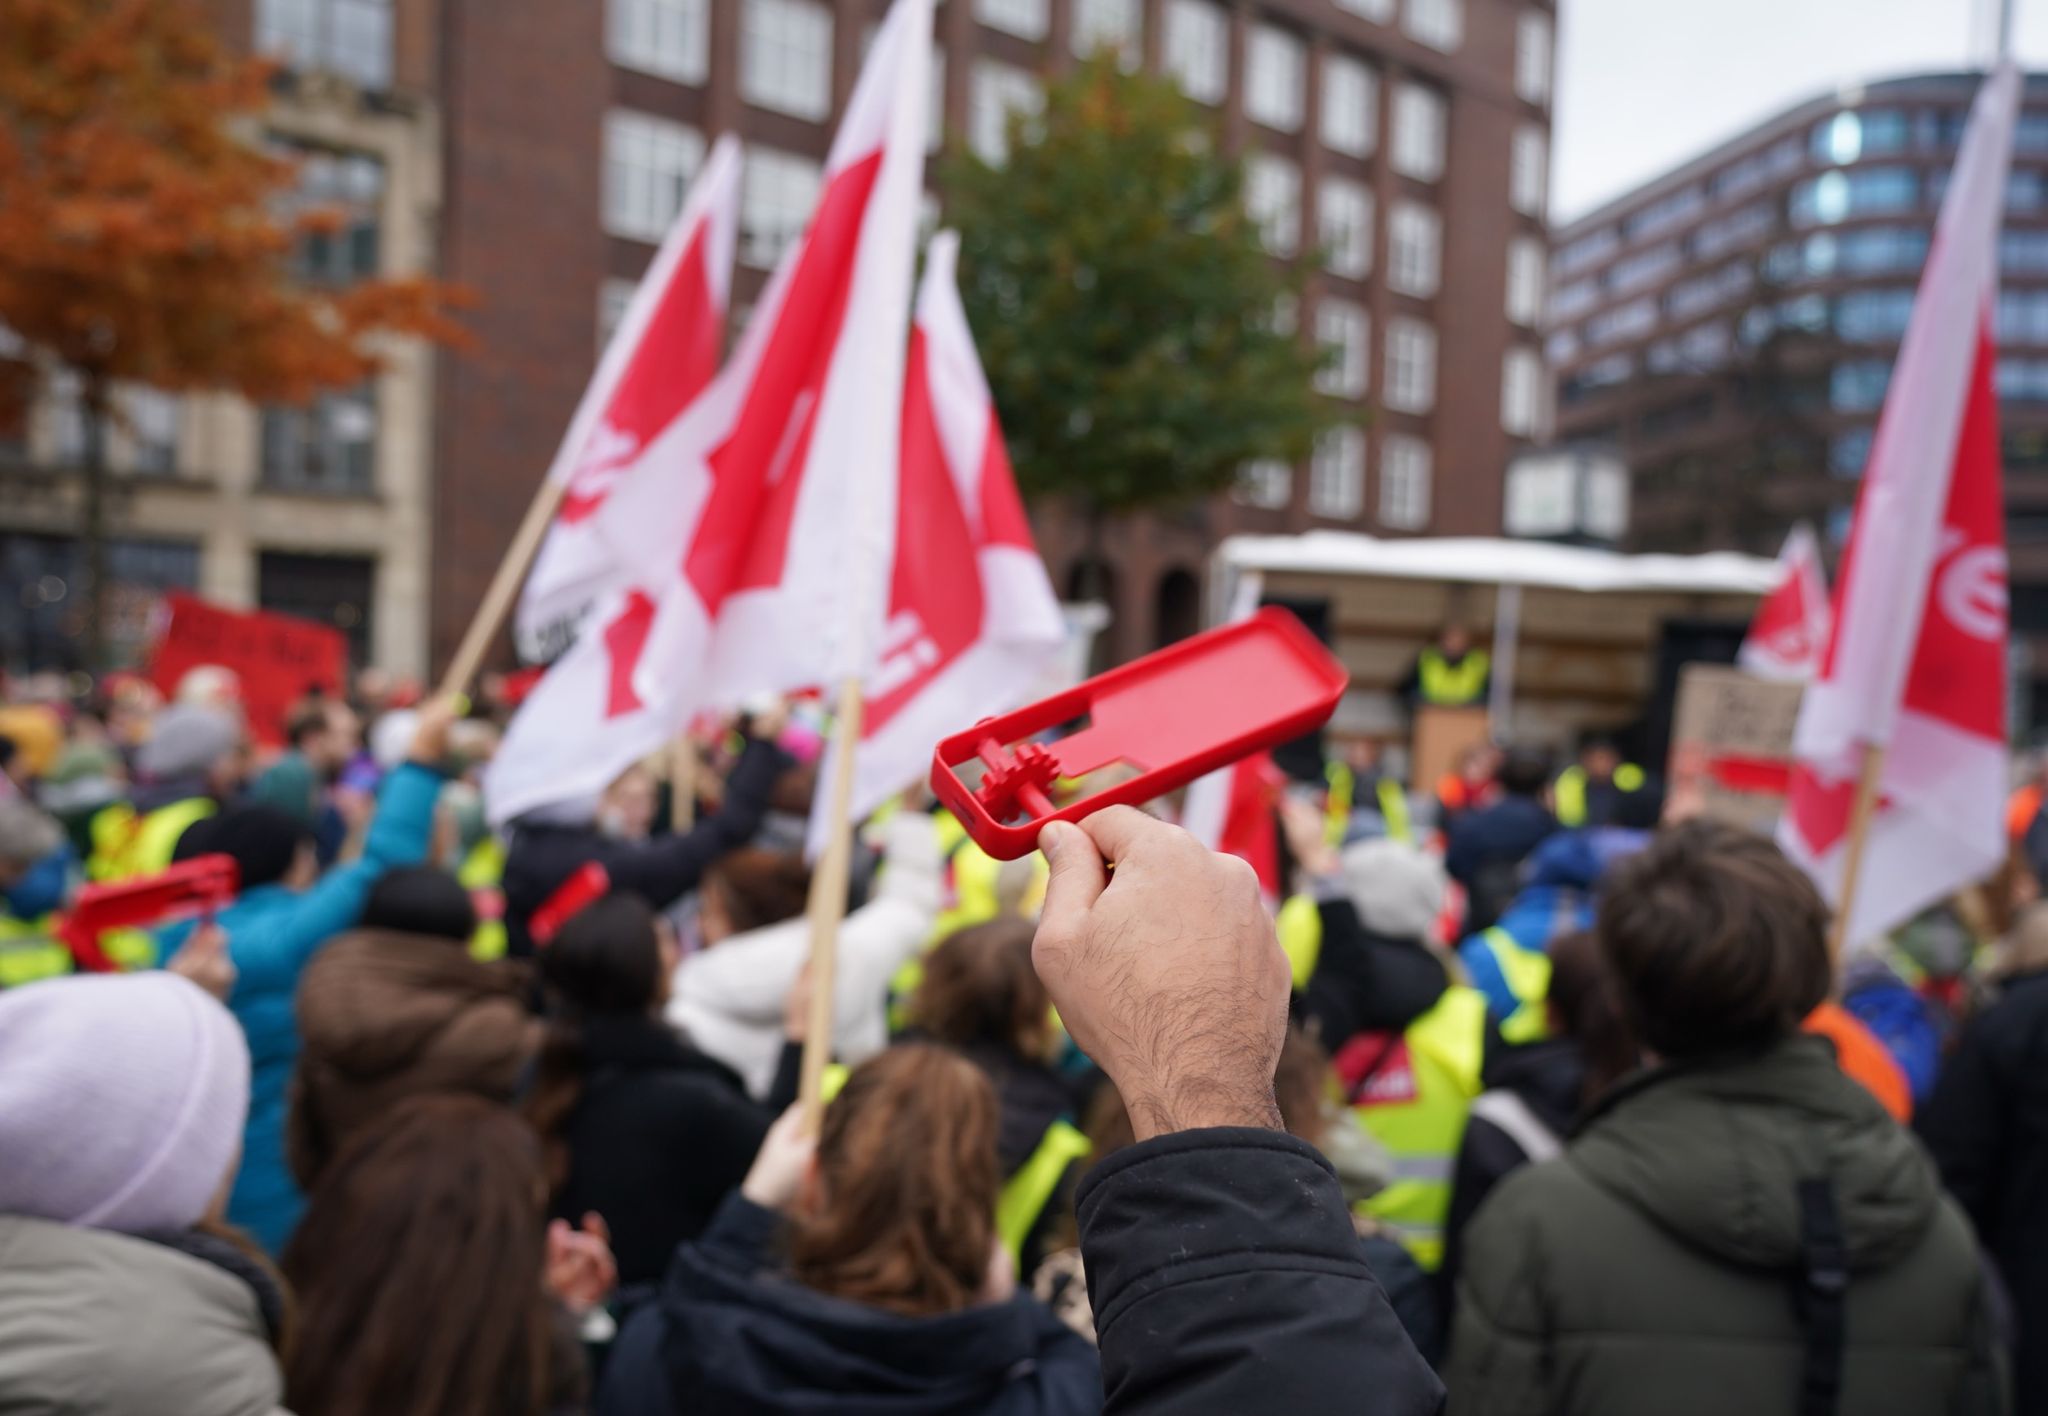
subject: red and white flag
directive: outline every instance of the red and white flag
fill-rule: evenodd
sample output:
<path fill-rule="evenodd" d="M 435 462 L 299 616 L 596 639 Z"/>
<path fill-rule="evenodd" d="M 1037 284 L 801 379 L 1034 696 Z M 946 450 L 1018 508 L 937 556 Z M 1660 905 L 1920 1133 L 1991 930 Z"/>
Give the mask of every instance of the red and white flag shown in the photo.
<path fill-rule="evenodd" d="M 863 670 L 880 642 L 891 544 L 904 362 L 922 180 L 933 0 L 896 0 L 870 51 L 826 163 L 820 197 L 805 235 L 785 253 L 728 365 L 651 446 L 646 456 L 674 473 L 619 482 L 595 515 L 599 530 L 635 580 L 597 606 L 573 649 L 554 665 L 513 722 L 485 780 L 490 816 L 500 823 L 542 806 L 588 800 L 628 766 L 668 742 L 696 710 L 735 707 L 756 696 L 833 682 Z"/>
<path fill-rule="evenodd" d="M 1790 532 L 1777 560 L 1781 579 L 1776 589 L 1762 601 L 1738 654 L 1738 665 L 1765 678 L 1786 681 L 1810 681 L 1819 670 L 1829 634 L 1829 609 L 1825 579 L 1815 535 L 1808 523 L 1800 522 Z"/>
<path fill-rule="evenodd" d="M 741 155 L 738 139 L 728 134 L 719 140 L 689 191 L 688 198 L 625 309 L 548 471 L 548 479 L 565 485 L 561 505 L 522 588 L 514 625 L 523 654 L 545 661 L 559 654 L 592 604 L 631 579 L 598 529 L 596 515 L 620 481 L 631 476 L 654 478 L 675 475 L 677 469 L 648 455 L 654 443 L 707 387 L 716 373 L 729 301 L 739 202 Z"/>
<path fill-rule="evenodd" d="M 861 736 L 856 755 L 851 815 L 857 821 L 928 772 L 933 749 L 949 732 L 1021 704 L 1058 659 L 1066 638 L 1064 618 L 1026 519 L 991 396 L 956 287 L 958 236 L 945 230 L 931 240 L 917 300 L 903 393 L 894 562 L 879 662 L 867 676 Z M 821 789 L 811 825 L 811 846 L 822 846 L 827 793 Z M 832 780 L 829 751 L 819 782 Z"/>
<path fill-rule="evenodd" d="M 1975 102 L 1895 369 L 1840 574 L 1832 635 L 1820 679 L 1806 693 L 1795 738 L 1795 767 L 1779 838 L 1839 909 L 1849 910 L 1848 944 L 1870 941 L 1933 902 L 1995 870 L 2006 854 L 2001 815 L 2007 783 L 2005 700 L 2007 598 L 1992 330 L 1999 228 L 2021 80 L 2008 59 L 1986 80 Z M 1882 778 L 1854 901 L 1839 899 L 1851 814 L 1864 750 L 1884 750 Z"/>

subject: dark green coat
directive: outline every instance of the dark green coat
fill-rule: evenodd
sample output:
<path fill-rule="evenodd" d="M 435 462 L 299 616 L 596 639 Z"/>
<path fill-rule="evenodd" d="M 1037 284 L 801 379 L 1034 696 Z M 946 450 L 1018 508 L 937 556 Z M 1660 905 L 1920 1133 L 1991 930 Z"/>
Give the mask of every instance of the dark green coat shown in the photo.
<path fill-rule="evenodd" d="M 1492 1416 L 1544 1413 L 1601 1416 L 1797 1416 L 1806 1344 L 1793 1301 L 1801 1263 L 1798 1180 L 1831 1178 L 1851 1261 L 1841 1416 L 1991 1416 L 2006 1409 L 2005 1378 L 1975 1240 L 1918 1142 L 1836 1066 L 1825 1042 L 1802 1036 L 1746 1058 L 1656 1069 L 1627 1084 L 1590 1120 L 1562 1157 L 1510 1176 L 1482 1206 L 1469 1228 L 1447 1379 L 1453 1413 Z"/>

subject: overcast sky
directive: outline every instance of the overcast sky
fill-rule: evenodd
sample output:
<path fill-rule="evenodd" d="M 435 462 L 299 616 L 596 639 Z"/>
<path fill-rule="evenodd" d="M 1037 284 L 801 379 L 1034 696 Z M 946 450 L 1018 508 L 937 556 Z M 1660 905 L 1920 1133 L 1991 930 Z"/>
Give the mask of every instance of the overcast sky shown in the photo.
<path fill-rule="evenodd" d="M 1558 220 L 1569 220 L 1789 106 L 1848 83 L 1916 71 L 1979 66 L 1991 47 L 1993 0 L 1562 0 L 1553 203 Z M 2048 68 L 2048 0 L 2019 0 L 2018 50 L 2023 63 Z"/>

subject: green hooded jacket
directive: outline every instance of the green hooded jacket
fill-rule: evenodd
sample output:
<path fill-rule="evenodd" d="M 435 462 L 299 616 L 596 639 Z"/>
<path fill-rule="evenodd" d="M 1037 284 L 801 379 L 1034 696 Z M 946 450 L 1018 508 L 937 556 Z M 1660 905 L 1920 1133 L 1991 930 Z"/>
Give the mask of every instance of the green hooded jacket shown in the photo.
<path fill-rule="evenodd" d="M 1589 1119 L 1563 1156 L 1512 1175 L 1481 1207 L 1470 1227 L 1446 1380 L 1453 1411 L 1492 1416 L 1550 1413 L 1596 1416 L 1799 1416 L 1808 1344 L 1796 1304 L 1804 1271 L 1798 1182 L 1830 1179 L 1850 1264 L 1838 1413 L 1844 1416 L 1993 1416 L 2007 1409 L 2006 1372 L 1975 1238 L 1919 1143 L 1837 1067 L 1824 1040 L 1801 1036 L 1744 1057 L 1659 1067 L 1625 1084 Z"/>

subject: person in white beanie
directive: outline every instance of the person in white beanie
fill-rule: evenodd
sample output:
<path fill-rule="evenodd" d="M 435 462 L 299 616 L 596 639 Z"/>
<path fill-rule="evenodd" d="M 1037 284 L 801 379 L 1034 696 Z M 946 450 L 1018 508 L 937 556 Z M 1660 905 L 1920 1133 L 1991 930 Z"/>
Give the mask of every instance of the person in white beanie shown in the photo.
<path fill-rule="evenodd" d="M 220 1224 L 228 1188 L 236 1167 L 249 1096 L 250 1060 L 241 1029 L 223 1006 L 195 984 L 169 973 L 61 977 L 0 994 L 0 1409 L 134 1416 L 167 1411 L 264 1416 L 278 1411 L 283 1385 L 275 1352 L 284 1309 L 282 1284 L 251 1244 Z"/>

